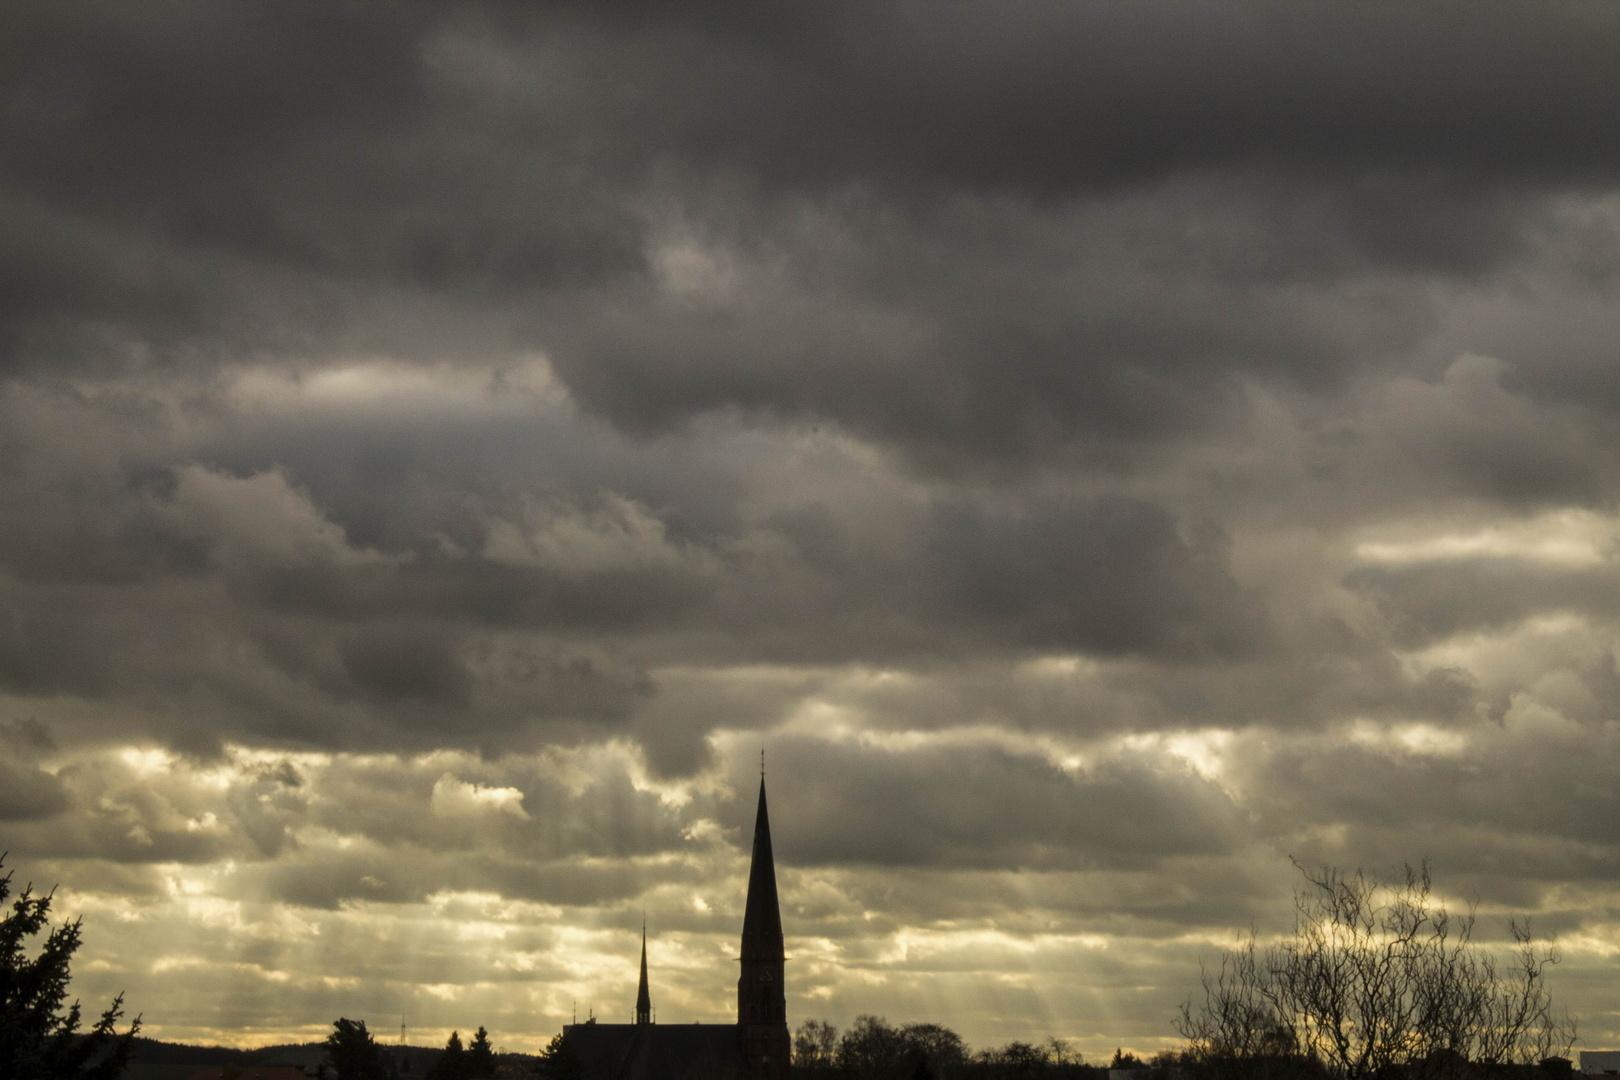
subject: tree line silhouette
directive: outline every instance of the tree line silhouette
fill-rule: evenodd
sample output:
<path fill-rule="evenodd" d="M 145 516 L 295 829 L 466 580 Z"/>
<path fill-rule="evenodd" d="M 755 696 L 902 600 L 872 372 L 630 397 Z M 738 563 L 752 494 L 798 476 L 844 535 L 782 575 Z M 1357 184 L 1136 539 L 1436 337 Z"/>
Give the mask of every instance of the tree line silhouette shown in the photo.
<path fill-rule="evenodd" d="M 333 1080 L 397 1080 L 384 1057 L 382 1050 L 366 1027 L 365 1021 L 339 1018 L 327 1038 L 325 1069 Z M 486 1029 L 481 1025 L 465 1048 L 456 1029 L 425 1075 L 424 1080 L 492 1080 L 496 1070 L 496 1057 Z"/>
<path fill-rule="evenodd" d="M 1004 1080 L 1039 1077 L 1054 1080 L 1095 1080 L 1106 1075 L 1107 1068 L 1085 1064 L 1081 1055 L 1062 1040 L 1050 1039 L 1040 1043 L 1011 1042 L 999 1047 L 972 1051 L 957 1032 L 936 1023 L 889 1024 L 884 1018 L 863 1014 L 843 1033 L 827 1021 L 809 1020 L 796 1029 L 793 1042 L 793 1070 L 796 1076 L 829 1080 Z M 1116 1051 L 1116 1063 L 1128 1055 Z M 1139 1067 L 1143 1063 L 1130 1056 L 1130 1063 Z"/>

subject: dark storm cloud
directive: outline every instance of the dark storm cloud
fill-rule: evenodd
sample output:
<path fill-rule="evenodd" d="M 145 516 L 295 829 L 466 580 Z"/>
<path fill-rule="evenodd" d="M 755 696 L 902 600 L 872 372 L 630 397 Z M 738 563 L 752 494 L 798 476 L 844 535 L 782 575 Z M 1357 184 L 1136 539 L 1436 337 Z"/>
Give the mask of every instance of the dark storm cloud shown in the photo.
<path fill-rule="evenodd" d="M 913 8 L 903 4 L 665 9 L 628 5 L 521 9 L 468 6 L 91 9 L 27 6 L 9 40 L 5 153 L 9 357 L 30 371 L 55 357 L 315 359 L 345 350 L 440 358 L 546 348 L 581 400 L 627 425 L 660 427 L 721 406 L 833 418 L 935 454 L 1028 455 L 1054 439 L 1102 448 L 1190 432 L 1235 405 L 1229 374 L 1256 370 L 1314 383 L 1411 345 L 1430 324 L 1422 302 L 1395 291 L 1311 297 L 1299 289 L 1388 273 L 1474 276 L 1521 253 L 1542 193 L 1601 187 L 1613 178 L 1620 107 L 1607 62 L 1620 27 L 1592 7 L 1336 6 L 1331 12 L 1261 4 Z M 745 294 L 711 309 L 658 297 L 659 235 L 673 214 L 713 240 L 736 241 Z M 1107 295 L 1123 264 L 1130 286 Z"/>
<path fill-rule="evenodd" d="M 1540 506 L 1604 505 L 1615 485 L 1614 460 L 1611 454 L 1613 418 L 1600 399 L 1571 402 L 1556 390 L 1557 375 L 1528 355 L 1515 364 L 1466 353 L 1452 361 L 1437 381 L 1397 379 L 1389 387 L 1383 413 L 1359 433 L 1362 443 L 1342 456 L 1344 460 L 1373 464 L 1391 453 L 1420 471 L 1422 487 L 1527 510 Z M 1560 346 L 1576 348 L 1580 335 L 1569 335 Z M 1399 481 L 1386 478 L 1379 483 L 1384 490 L 1394 490 Z"/>
<path fill-rule="evenodd" d="M 1553 721 L 1522 704 L 1498 726 L 1457 729 L 1431 750 L 1418 740 L 1403 744 L 1399 732 L 1355 746 L 1308 739 L 1244 761 L 1247 808 L 1278 843 L 1305 860 L 1364 865 L 1388 875 L 1405 863 L 1433 859 L 1451 891 L 1522 908 L 1557 904 L 1551 895 L 1572 883 L 1602 888 L 1620 881 L 1620 850 L 1607 823 L 1615 813 L 1620 787 L 1615 781 L 1616 741 L 1603 727 L 1609 707 L 1586 727 Z"/>
<path fill-rule="evenodd" d="M 372 189 L 375 210 L 394 211 L 452 189 L 495 191 L 455 150 L 454 128 L 432 130 L 434 154 L 412 155 L 412 138 L 449 114 L 481 135 L 552 136 L 540 159 L 609 167 L 666 156 L 727 164 L 800 183 L 901 171 L 963 184 L 1062 192 L 1140 181 L 1174 172 L 1254 161 L 1381 176 L 1432 172 L 1505 180 L 1528 174 L 1561 183 L 1613 176 L 1617 96 L 1607 61 L 1620 26 L 1591 5 L 1430 5 L 1393 12 L 1378 4 L 1344 4 L 1327 11 L 1259 3 L 1148 4 L 1117 8 L 1031 2 L 1011 11 L 961 4 L 923 12 L 905 4 L 732 5 L 553 5 L 541 11 L 474 4 L 232 7 L 188 3 L 155 11 L 23 5 L 8 39 L 11 169 L 22 189 L 123 217 L 143 206 L 175 233 L 321 265 L 363 265 L 371 249 L 343 249 L 300 234 L 287 206 L 317 193 L 333 210 L 367 201 L 354 187 L 398 166 L 415 167 Z M 419 263 L 459 279 L 457 259 L 401 220 Z M 444 235 L 478 252 L 515 238 L 451 230 Z M 1369 226 L 1386 228 L 1388 208 L 1413 205 L 1402 196 L 1366 215 Z M 491 141 L 475 137 L 467 149 L 492 153 Z M 493 225 L 487 204 L 470 209 Z"/>
<path fill-rule="evenodd" d="M 943 506 L 935 514 L 933 549 L 944 565 L 941 608 L 948 621 L 983 620 L 993 636 L 1023 640 L 1035 646 L 1093 653 L 1130 652 L 1201 654 L 1243 651 L 1264 634 L 1265 616 L 1256 597 L 1244 594 L 1227 572 L 1218 535 L 1201 537 L 1192 546 L 1183 541 L 1173 518 L 1160 507 L 1123 500 L 1102 500 L 1082 507 L 1027 506 L 1018 518 L 983 513 L 966 506 Z"/>
<path fill-rule="evenodd" d="M 25 765 L 16 765 L 0 760 L 0 821 L 25 821 L 51 818 L 68 806 L 66 794 L 57 778 L 42 770 Z"/>
<path fill-rule="evenodd" d="M 1174 856 L 1228 852 L 1236 836 L 1235 809 L 1218 790 L 1190 775 L 1156 771 L 1133 761 L 1110 762 L 1077 774 L 1066 773 L 1044 758 L 983 746 L 888 751 L 871 747 L 830 745 L 814 740 L 774 741 L 781 768 L 771 798 L 795 811 L 773 827 L 773 841 L 790 864 L 1034 868 L 1146 868 Z"/>
<path fill-rule="evenodd" d="M 1404 646 L 1418 648 L 1462 634 L 1507 630 L 1538 614 L 1578 612 L 1608 623 L 1620 614 L 1620 584 L 1611 568 L 1572 568 L 1541 565 L 1525 559 L 1483 558 L 1423 566 L 1365 568 L 1352 573 L 1345 584 L 1371 598 L 1387 614 L 1392 636 Z"/>
<path fill-rule="evenodd" d="M 0 590 L 5 599 L 4 615 L 0 615 L 0 685 L 27 693 L 46 694 L 66 691 L 82 694 L 95 694 L 106 688 L 108 679 L 93 620 L 80 604 L 62 604 L 61 593 L 49 588 Z"/>
<path fill-rule="evenodd" d="M 342 645 L 340 652 L 345 671 L 358 686 L 387 700 L 414 698 L 449 706 L 465 704 L 471 685 L 471 676 L 447 641 L 418 635 L 389 636 L 373 634 L 353 637 Z"/>
<path fill-rule="evenodd" d="M 380 736 L 502 747 L 569 731 L 569 739 L 619 730 L 658 696 L 657 665 L 901 661 L 1071 650 L 1118 656 L 1219 662 L 1263 651 L 1271 631 L 1262 598 L 1232 578 L 1226 539 L 1217 523 L 1187 521 L 1153 501 L 1121 497 L 1026 497 L 910 490 L 905 476 L 856 470 L 855 448 L 838 438 L 806 434 L 809 462 L 740 428 L 643 446 L 608 437 L 575 413 L 522 405 L 520 429 L 497 385 L 475 377 L 465 403 L 434 396 L 460 385 L 443 373 L 401 401 L 342 405 L 297 393 L 278 406 L 228 396 L 195 407 L 204 427 L 191 433 L 171 413 L 185 383 L 106 397 L 14 388 L 7 411 L 29 447 L 0 480 L 17 513 L 0 530 L 0 562 L 11 576 L 0 648 L 0 678 L 15 692 L 143 703 L 122 730 L 150 732 L 198 751 L 246 733 L 308 745 L 357 746 Z M 708 758 L 702 735 L 719 720 L 707 701 L 677 724 L 671 711 L 632 727 L 653 751 L 655 768 L 688 771 Z M 762 508 L 747 507 L 759 466 L 786 471 Z M 812 462 L 820 457 L 843 477 L 824 481 Z M 385 389 L 406 375 L 366 371 Z M 832 483 L 807 503 L 793 489 Z"/>
<path fill-rule="evenodd" d="M 745 86 L 763 95 L 697 96 L 675 112 L 696 134 L 687 138 L 707 150 L 745 145 L 754 164 L 780 163 L 789 175 L 826 169 L 829 148 L 839 170 L 899 162 L 961 181 L 1062 191 L 1086 184 L 1126 182 L 1166 171 L 1252 158 L 1393 170 L 1430 164 L 1495 173 L 1606 174 L 1617 163 L 1610 149 L 1590 144 L 1588 134 L 1615 129 L 1617 100 L 1606 53 L 1618 28 L 1611 13 L 1574 3 L 1549 7 L 1426 5 L 1394 12 L 1378 4 L 1338 4 L 1330 11 L 1267 3 L 1156 3 L 1092 8 L 1045 1 L 1006 9 L 976 5 L 836 4 L 747 12 L 725 3 L 677 12 L 641 7 L 642 23 L 698 31 L 676 48 L 713 44 L 769 59 Z M 696 71 L 678 53 L 663 71 Z M 799 120 L 770 136 L 771 118 Z"/>
<path fill-rule="evenodd" d="M 492 160 L 475 160 L 454 147 L 468 128 L 445 124 L 421 50 L 433 24 L 424 8 L 331 8 L 315 4 L 253 9 L 197 4 L 138 14 L 111 7 L 65 14 L 40 4 L 19 14 L 18 33 L 8 37 L 7 278 L 15 281 L 7 339 L 10 360 L 27 365 L 75 354 L 121 360 L 135 354 L 197 359 L 198 347 L 213 355 L 321 352 L 344 340 L 371 340 L 417 355 L 406 343 L 449 350 L 454 336 L 436 335 L 385 295 L 390 289 L 449 288 L 470 293 L 515 282 L 578 281 L 591 267 L 625 262 L 623 241 L 558 206 L 556 184 L 535 201 L 531 175 L 503 191 L 488 182 Z M 427 221 L 421 211 L 447 202 L 468 205 L 466 219 Z M 476 317 L 456 320 L 467 335 Z"/>

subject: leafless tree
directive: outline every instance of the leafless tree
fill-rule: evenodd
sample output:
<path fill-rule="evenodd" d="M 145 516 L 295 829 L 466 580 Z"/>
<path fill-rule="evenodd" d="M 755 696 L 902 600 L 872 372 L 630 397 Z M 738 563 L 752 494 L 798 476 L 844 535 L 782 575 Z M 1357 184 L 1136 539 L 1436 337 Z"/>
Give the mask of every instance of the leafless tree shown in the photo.
<path fill-rule="evenodd" d="M 1558 961 L 1557 951 L 1536 946 L 1527 920 L 1509 920 L 1514 943 L 1511 964 L 1499 968 L 1496 957 L 1473 940 L 1474 913 L 1456 917 L 1434 899 L 1426 863 L 1390 886 L 1359 872 L 1349 876 L 1334 868 L 1300 869 L 1305 881 L 1296 892 L 1293 936 L 1262 950 L 1253 932 L 1246 944 L 1224 954 L 1218 972 L 1203 974 L 1204 1004 L 1185 1003 L 1176 1026 L 1189 1043 L 1189 1059 L 1203 1063 L 1271 1063 L 1292 1070 L 1324 1069 L 1345 1080 L 1361 1080 L 1414 1069 L 1439 1074 L 1460 1061 L 1486 1066 L 1533 1062 L 1567 1050 L 1576 1036 L 1573 1021 L 1554 1011 L 1545 980 L 1546 970 Z"/>
<path fill-rule="evenodd" d="M 1183 1004 L 1175 1026 L 1189 1043 L 1188 1056 L 1194 1064 L 1237 1063 L 1251 1064 L 1268 1059 L 1289 1059 L 1301 1055 L 1297 1033 L 1281 1014 L 1277 991 L 1269 966 L 1270 957 L 1259 950 L 1254 930 L 1239 948 L 1223 953 L 1219 969 L 1212 975 L 1206 968 L 1201 976 L 1205 1002 L 1196 1010 L 1190 1000 Z"/>
<path fill-rule="evenodd" d="M 837 1029 L 829 1022 L 812 1019 L 804 1022 L 795 1034 L 793 1042 L 793 1066 L 807 1070 L 829 1070 L 834 1066 L 837 1047 Z"/>

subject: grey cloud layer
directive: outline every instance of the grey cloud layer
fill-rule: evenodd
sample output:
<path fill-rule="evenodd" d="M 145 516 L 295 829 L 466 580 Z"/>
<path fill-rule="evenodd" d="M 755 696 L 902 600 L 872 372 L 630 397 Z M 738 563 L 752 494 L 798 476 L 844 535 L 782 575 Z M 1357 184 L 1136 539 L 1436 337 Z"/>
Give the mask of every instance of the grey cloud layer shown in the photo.
<path fill-rule="evenodd" d="M 1620 947 L 1614 920 L 1619 598 L 1620 15 L 1593 4 L 892 4 L 11 5 L 0 53 L 0 817 L 10 849 L 135 931 L 109 964 L 185 1011 L 173 1031 L 258 1023 L 284 1034 L 342 998 L 316 971 L 386 966 L 366 1007 L 498 1008 L 516 1030 L 632 973 L 606 956 L 649 904 L 698 972 L 733 931 L 754 751 L 769 744 L 786 897 L 806 963 L 794 1008 L 912 1009 L 989 1034 L 1010 1017 L 1119 1046 L 1092 1018 L 1118 1008 L 1118 1031 L 1159 1032 L 1198 946 L 1286 907 L 1287 854 L 1388 868 L 1430 854 L 1461 895 L 1538 910 L 1597 988 Z M 142 969 L 137 950 L 195 933 L 209 948 Z M 689 980 L 679 1000 L 695 1017 L 717 1001 Z M 512 961 L 446 941 L 512 941 Z"/>
<path fill-rule="evenodd" d="M 926 18 L 905 5 L 816 5 L 749 14 L 723 5 L 678 14 L 620 5 L 526 12 L 486 7 L 175 9 L 159 14 L 31 8 L 13 38 L 6 166 L 9 359 L 15 367 L 95 357 L 112 364 L 273 356 L 297 363 L 352 351 L 441 358 L 544 348 L 582 401 L 626 424 L 661 427 L 720 406 L 833 419 L 935 455 L 1025 456 L 1072 442 L 1102 454 L 1182 435 L 1234 408 L 1232 376 L 1247 373 L 1320 387 L 1364 366 L 1421 354 L 1437 318 L 1425 282 L 1490 280 L 1537 246 L 1553 196 L 1608 190 L 1620 104 L 1605 62 L 1620 27 L 1588 6 L 1388 9 L 1353 5 L 1314 14 L 1264 5 L 1139 6 L 1117 10 L 1035 4 L 1008 15 L 960 5 Z M 1578 265 L 1608 280 L 1614 243 L 1601 227 Z"/>

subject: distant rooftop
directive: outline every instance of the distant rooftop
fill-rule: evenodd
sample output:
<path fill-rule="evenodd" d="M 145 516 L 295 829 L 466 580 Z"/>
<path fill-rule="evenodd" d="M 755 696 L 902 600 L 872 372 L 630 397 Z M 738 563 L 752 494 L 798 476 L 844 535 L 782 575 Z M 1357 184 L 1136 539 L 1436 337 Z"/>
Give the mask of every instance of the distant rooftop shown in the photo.
<path fill-rule="evenodd" d="M 1580 1071 L 1587 1075 L 1620 1074 L 1620 1050 L 1600 1050 L 1588 1051 L 1579 1051 Z"/>

